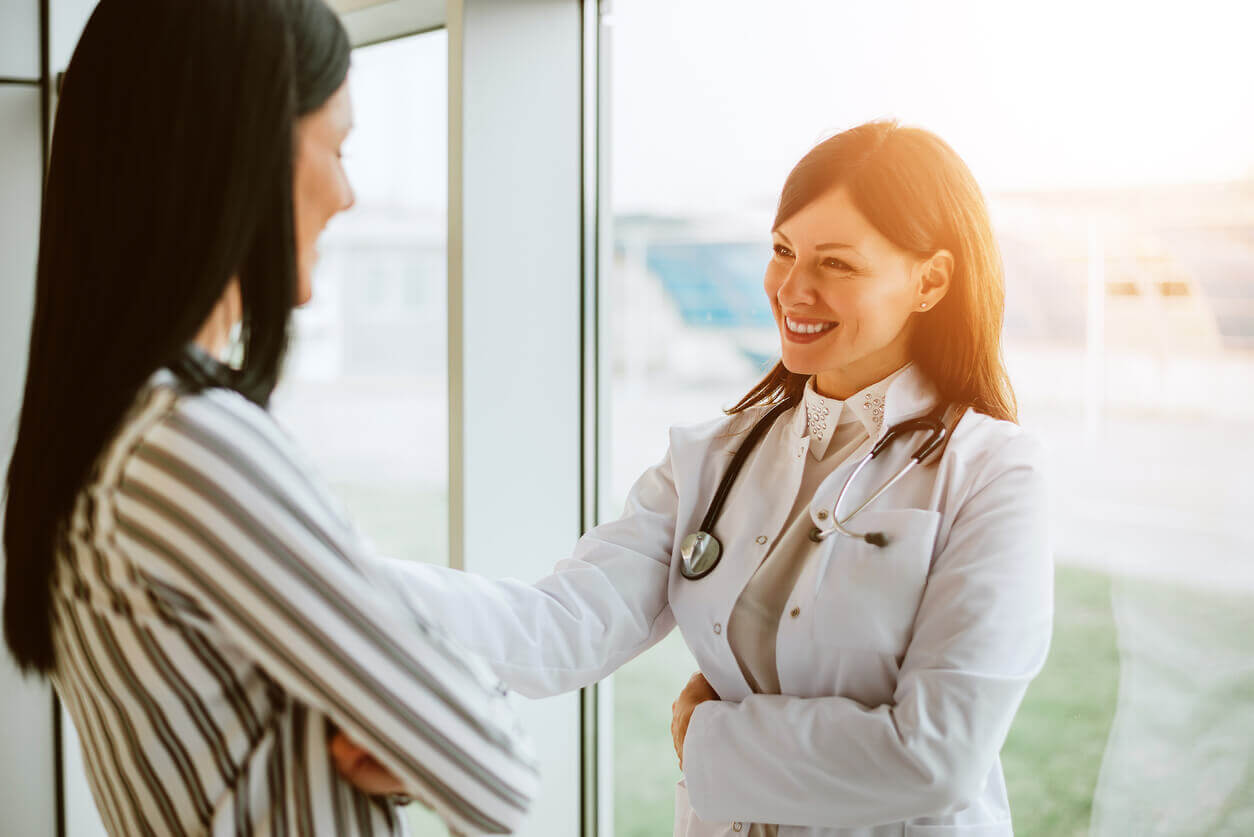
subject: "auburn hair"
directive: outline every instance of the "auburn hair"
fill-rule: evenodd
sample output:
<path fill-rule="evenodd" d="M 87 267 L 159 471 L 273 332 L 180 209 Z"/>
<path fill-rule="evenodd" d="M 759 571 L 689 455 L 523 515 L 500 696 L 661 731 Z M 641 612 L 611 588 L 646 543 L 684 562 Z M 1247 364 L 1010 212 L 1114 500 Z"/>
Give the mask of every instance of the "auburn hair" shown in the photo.
<path fill-rule="evenodd" d="M 901 126 L 894 121 L 872 121 L 850 129 L 822 141 L 802 158 L 786 178 L 773 224 L 775 230 L 805 206 L 834 188 L 843 187 L 860 213 L 894 245 L 922 259 L 947 249 L 955 259 L 948 294 L 930 311 L 916 315 L 908 351 L 912 362 L 930 379 L 946 402 L 965 405 L 999 420 L 1017 421 L 1017 404 L 1003 360 L 1001 340 L 1005 296 L 1003 267 L 982 192 L 964 162 L 948 144 L 927 130 Z M 799 400 L 809 376 L 790 372 L 781 361 L 727 413 L 736 414 L 752 406 Z"/>

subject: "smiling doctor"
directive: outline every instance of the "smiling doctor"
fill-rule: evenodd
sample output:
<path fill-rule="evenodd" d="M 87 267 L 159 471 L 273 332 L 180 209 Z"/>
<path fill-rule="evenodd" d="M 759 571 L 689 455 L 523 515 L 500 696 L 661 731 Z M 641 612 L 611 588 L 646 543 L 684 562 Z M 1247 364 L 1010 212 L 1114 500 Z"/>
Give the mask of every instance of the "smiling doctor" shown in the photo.
<path fill-rule="evenodd" d="M 836 135 L 811 150 L 792 171 L 781 194 L 764 285 L 781 337 L 782 362 L 722 419 L 671 430 L 668 454 L 634 484 L 622 518 L 589 531 L 554 572 L 534 585 L 397 562 L 396 580 L 460 640 L 488 658 L 508 685 L 529 696 L 550 695 L 597 682 L 678 627 L 701 668 L 674 704 L 673 732 L 684 775 L 676 799 L 676 835 L 906 835 L 1002 837 L 1013 833 L 999 754 L 1025 690 L 1046 659 L 1052 624 L 1052 574 L 1041 447 L 1017 426 L 1015 401 L 1001 357 L 1003 273 L 983 197 L 965 165 L 947 144 L 926 131 L 875 121 Z"/>

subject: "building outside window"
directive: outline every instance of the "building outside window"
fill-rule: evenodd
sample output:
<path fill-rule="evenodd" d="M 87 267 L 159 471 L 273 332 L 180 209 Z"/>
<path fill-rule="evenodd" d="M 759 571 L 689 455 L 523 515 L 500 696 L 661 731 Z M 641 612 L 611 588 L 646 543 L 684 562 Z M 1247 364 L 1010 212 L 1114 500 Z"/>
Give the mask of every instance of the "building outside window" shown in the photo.
<path fill-rule="evenodd" d="M 284 378 L 273 399 L 276 416 L 298 439 L 358 527 L 383 555 L 442 564 L 448 562 L 448 405 L 446 276 L 447 170 L 447 35 L 441 30 L 355 49 L 349 79 L 356 125 L 345 147 L 345 168 L 356 194 L 356 206 L 333 220 L 324 234 L 311 304 L 296 313 L 294 335 Z M 413 834 L 447 834 L 442 821 L 416 803 L 405 808 Z"/>
<path fill-rule="evenodd" d="M 964 157 L 985 191 L 1006 266 L 1005 349 L 1024 424 L 1050 449 L 1056 525 L 1056 624 L 1050 660 L 1029 691 L 1002 754 L 1018 835 L 1235 834 L 1254 831 L 1254 782 L 1250 782 L 1248 744 L 1254 734 L 1254 543 L 1246 523 L 1254 512 L 1247 476 L 1254 465 L 1254 270 L 1254 113 L 1246 105 L 1254 74 L 1226 4 L 1202 2 L 1181 10 L 1120 4 L 846 4 L 620 0 L 606 22 L 611 121 L 612 270 L 600 280 L 609 323 L 602 347 L 610 396 L 602 427 L 609 458 L 603 518 L 617 516 L 631 482 L 665 453 L 669 424 L 712 419 L 747 392 L 778 357 L 778 338 L 762 287 L 776 197 L 789 169 L 817 140 L 871 118 L 893 117 L 934 130 Z M 696 667 L 677 632 L 614 676 L 614 801 L 616 837 L 668 834 L 678 768 L 669 730 L 671 703 Z"/>

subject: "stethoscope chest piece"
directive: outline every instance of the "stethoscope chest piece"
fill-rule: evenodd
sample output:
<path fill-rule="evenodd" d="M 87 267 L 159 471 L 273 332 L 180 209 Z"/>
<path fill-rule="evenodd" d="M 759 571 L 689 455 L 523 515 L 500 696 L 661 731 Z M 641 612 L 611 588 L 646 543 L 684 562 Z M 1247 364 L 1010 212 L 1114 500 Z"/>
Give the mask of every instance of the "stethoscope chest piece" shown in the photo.
<path fill-rule="evenodd" d="M 691 580 L 700 579 L 712 571 L 718 564 L 721 554 L 721 545 L 716 537 L 704 531 L 699 531 L 688 535 L 680 545 L 681 572 L 684 577 Z"/>

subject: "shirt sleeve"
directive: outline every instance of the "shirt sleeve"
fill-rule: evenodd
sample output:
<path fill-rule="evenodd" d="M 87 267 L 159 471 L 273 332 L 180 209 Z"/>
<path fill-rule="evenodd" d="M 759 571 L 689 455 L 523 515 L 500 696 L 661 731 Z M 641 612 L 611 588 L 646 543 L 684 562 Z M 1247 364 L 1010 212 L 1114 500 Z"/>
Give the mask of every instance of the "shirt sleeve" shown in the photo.
<path fill-rule="evenodd" d="M 997 458 L 997 472 L 962 505 L 928 579 L 891 704 L 867 706 L 842 696 L 806 699 L 775 695 L 752 695 L 739 703 L 712 701 L 700 704 L 692 715 L 684 746 L 685 783 L 694 812 L 703 820 L 737 820 L 809 826 L 864 827 L 961 810 L 979 795 L 994 765 L 1027 687 L 1046 659 L 1052 629 L 1053 571 L 1049 547 L 1047 499 L 1037 444 L 1027 436 L 1013 437 Z"/>
<path fill-rule="evenodd" d="M 595 527 L 580 539 L 571 557 L 558 562 L 553 572 L 532 585 L 515 579 L 493 579 L 447 568 L 406 562 L 391 562 L 388 567 L 396 588 L 416 603 L 424 603 L 457 639 L 484 657 L 511 687 L 527 697 L 542 697 L 561 693 L 599 681 L 664 637 L 674 626 L 667 589 L 678 499 L 668 457 L 644 473 L 629 493 L 624 514 L 618 520 Z"/>
<path fill-rule="evenodd" d="M 530 744 L 517 723 L 505 688 L 475 657 L 457 648 L 415 603 L 404 601 L 380 584 L 371 568 L 376 562 L 333 510 L 292 447 L 266 413 L 232 394 L 219 391 L 184 397 L 139 440 L 120 474 L 114 513 L 120 541 L 140 571 L 186 592 L 207 614 L 223 640 L 251 659 L 290 696 L 321 712 L 399 778 L 409 792 L 439 813 L 455 831 L 467 834 L 509 833 L 523 821 L 539 784 Z"/>

